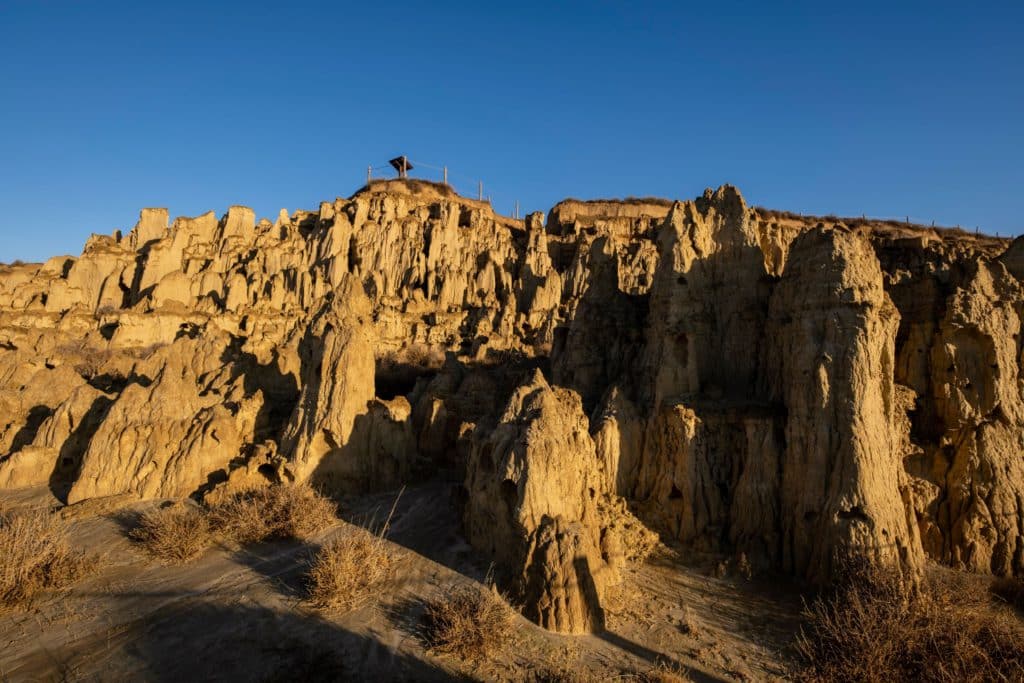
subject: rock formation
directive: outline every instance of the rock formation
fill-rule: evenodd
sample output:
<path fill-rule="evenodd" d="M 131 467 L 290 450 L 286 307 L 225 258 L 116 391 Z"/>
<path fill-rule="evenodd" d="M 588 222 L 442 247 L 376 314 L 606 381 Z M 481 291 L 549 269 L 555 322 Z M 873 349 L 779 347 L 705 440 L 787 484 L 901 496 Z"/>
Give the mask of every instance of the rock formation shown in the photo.
<path fill-rule="evenodd" d="M 393 488 L 435 475 L 458 479 L 466 536 L 480 553 L 491 558 L 528 616 L 551 629 L 576 633 L 602 629 L 605 592 L 651 541 L 651 529 L 694 551 L 746 556 L 755 567 L 780 570 L 816 583 L 827 582 L 849 556 L 865 557 L 915 575 L 927 558 L 971 571 L 1024 575 L 1024 398 L 1022 390 L 1022 246 L 1017 242 L 894 223 L 811 218 L 748 207 L 736 189 L 726 186 L 692 200 L 567 201 L 521 221 L 497 215 L 489 204 L 458 196 L 445 186 L 405 180 L 373 183 L 350 197 L 259 222 L 247 207 L 171 221 L 165 209 L 144 209 L 133 231 L 89 238 L 81 256 L 0 268 L 0 488 L 47 486 L 64 504 L 105 496 L 218 498 L 233 489 L 309 480 L 338 494 Z"/>

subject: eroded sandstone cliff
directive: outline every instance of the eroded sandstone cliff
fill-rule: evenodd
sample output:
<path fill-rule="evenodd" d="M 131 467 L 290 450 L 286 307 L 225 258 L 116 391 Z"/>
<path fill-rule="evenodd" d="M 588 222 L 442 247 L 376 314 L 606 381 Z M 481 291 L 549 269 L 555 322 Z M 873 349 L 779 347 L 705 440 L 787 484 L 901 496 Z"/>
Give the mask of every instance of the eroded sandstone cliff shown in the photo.
<path fill-rule="evenodd" d="M 234 488 L 309 480 L 337 493 L 392 488 L 430 476 L 456 477 L 468 541 L 496 563 L 527 615 L 553 630 L 583 632 L 603 628 L 602 600 L 625 562 L 642 555 L 654 529 L 695 550 L 744 556 L 755 566 L 825 583 L 851 554 L 898 567 L 912 577 L 928 558 L 973 571 L 1024 574 L 1024 407 L 1020 244 L 962 233 L 887 223 L 814 219 L 752 208 L 728 185 L 693 200 L 568 201 L 518 222 L 440 186 L 414 181 L 376 182 L 353 196 L 259 223 L 247 207 L 170 222 L 165 209 L 145 209 L 132 232 L 90 238 L 81 256 L 0 268 L 0 487 L 48 486 L 65 503 L 128 493 L 143 497 L 217 497 Z"/>

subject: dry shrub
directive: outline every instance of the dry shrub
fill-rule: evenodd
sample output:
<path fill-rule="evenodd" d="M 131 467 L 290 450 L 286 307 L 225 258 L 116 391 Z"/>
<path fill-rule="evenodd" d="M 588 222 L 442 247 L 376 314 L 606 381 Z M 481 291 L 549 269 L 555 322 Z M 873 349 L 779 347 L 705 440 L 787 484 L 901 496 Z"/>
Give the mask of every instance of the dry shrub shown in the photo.
<path fill-rule="evenodd" d="M 198 556 L 209 546 L 212 540 L 209 523 L 204 511 L 193 505 L 185 503 L 179 503 L 147 511 L 139 517 L 138 524 L 130 533 L 131 538 L 139 542 L 150 555 L 165 562 L 174 563 L 186 562 Z"/>
<path fill-rule="evenodd" d="M 415 342 L 396 350 L 385 353 L 378 362 L 382 370 L 391 370 L 404 366 L 421 370 L 436 370 L 443 366 L 445 359 L 444 349 L 424 344 Z"/>
<path fill-rule="evenodd" d="M 550 663 L 543 669 L 533 672 L 529 680 L 533 683 L 606 683 L 611 680 L 621 683 L 687 683 L 692 680 L 686 671 L 680 665 L 661 661 L 647 670 L 636 672 L 610 672 L 606 670 L 594 670 L 581 666 L 578 661 L 562 661 Z"/>
<path fill-rule="evenodd" d="M 927 575 L 916 590 L 909 588 L 895 572 L 864 568 L 848 573 L 837 590 L 821 597 L 804 609 L 805 624 L 796 647 L 806 666 L 801 678 L 813 681 L 983 681 L 1024 679 L 1024 627 L 1006 610 L 993 605 L 976 578 L 938 570 Z"/>
<path fill-rule="evenodd" d="M 394 559 L 382 534 L 375 535 L 361 528 L 351 528 L 341 535 L 331 540 L 317 552 L 307 578 L 309 602 L 314 606 L 323 609 L 351 610 L 368 598 L 374 589 L 393 572 Z"/>
<path fill-rule="evenodd" d="M 1000 577 L 992 580 L 989 589 L 992 594 L 1001 601 L 1014 607 L 1019 610 L 1024 611 L 1024 577 Z"/>
<path fill-rule="evenodd" d="M 465 660 L 476 661 L 487 658 L 510 640 L 513 634 L 513 611 L 493 586 L 485 587 L 464 584 L 452 588 L 446 595 L 425 602 L 423 634 L 429 648 L 436 653 L 454 655 Z"/>
<path fill-rule="evenodd" d="M 681 665 L 662 661 L 653 667 L 636 675 L 633 679 L 637 683 L 685 683 L 692 680 L 688 673 Z"/>
<path fill-rule="evenodd" d="M 237 493 L 210 507 L 211 524 L 216 531 L 239 543 L 250 543 L 282 538 L 305 539 L 337 522 L 335 504 L 307 484 L 295 485 L 282 484 Z"/>
<path fill-rule="evenodd" d="M 23 512 L 12 512 L 0 510 L 0 609 L 18 608 L 29 604 L 42 591 L 59 589 L 69 586 L 86 574 L 95 566 L 95 560 L 71 550 L 68 542 L 66 523 L 58 516 L 42 510 Z"/>
<path fill-rule="evenodd" d="M 572 664 L 561 662 L 547 665 L 544 669 L 534 672 L 527 680 L 531 683 L 605 683 L 610 680 L 624 680 L 619 676 L 610 677 L 607 671 L 593 671 L 586 668 L 582 668 L 576 663 Z"/>
<path fill-rule="evenodd" d="M 697 619 L 692 610 L 687 604 L 683 608 L 683 613 L 680 619 L 679 630 L 682 634 L 690 636 L 694 638 L 700 638 L 702 634 L 702 630 Z"/>

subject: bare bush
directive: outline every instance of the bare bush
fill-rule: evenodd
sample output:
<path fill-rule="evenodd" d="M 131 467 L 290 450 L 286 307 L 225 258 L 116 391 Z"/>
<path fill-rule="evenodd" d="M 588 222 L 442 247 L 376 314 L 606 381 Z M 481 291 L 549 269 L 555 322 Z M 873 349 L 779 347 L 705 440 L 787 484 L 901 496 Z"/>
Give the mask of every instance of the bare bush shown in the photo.
<path fill-rule="evenodd" d="M 533 672 L 531 677 L 527 679 L 531 683 L 604 683 L 610 680 L 622 680 L 621 676 L 610 677 L 606 671 L 593 671 L 589 669 L 580 667 L 577 662 L 559 662 L 547 664 L 543 669 Z"/>
<path fill-rule="evenodd" d="M 806 665 L 801 678 L 812 681 L 965 681 L 1020 680 L 1024 677 L 1024 627 L 1006 610 L 993 605 L 976 578 L 937 570 L 929 574 L 915 590 L 907 585 L 896 572 L 874 569 L 850 573 L 835 592 L 818 598 L 803 611 L 806 623 L 798 639 L 797 650 Z"/>
<path fill-rule="evenodd" d="M 692 680 L 684 668 L 678 665 L 662 661 L 647 669 L 642 671 L 610 672 L 606 670 L 594 670 L 581 666 L 578 660 L 567 658 L 549 663 L 542 669 L 534 672 L 528 680 L 534 683 L 605 683 L 609 681 L 617 681 L 621 683 L 686 683 Z"/>
<path fill-rule="evenodd" d="M 186 503 L 179 503 L 147 511 L 139 517 L 138 526 L 129 533 L 151 556 L 166 562 L 173 563 L 186 562 L 198 556 L 209 546 L 212 540 L 209 522 L 204 511 L 193 505 Z"/>
<path fill-rule="evenodd" d="M 394 559 L 382 534 L 374 534 L 361 528 L 353 527 L 327 543 L 317 552 L 307 577 L 308 589 L 308 601 L 314 606 L 321 609 L 352 610 L 370 597 L 374 589 L 389 577 L 393 571 Z"/>
<path fill-rule="evenodd" d="M 702 634 L 702 630 L 697 619 L 692 610 L 688 605 L 684 605 L 682 614 L 679 625 L 679 630 L 682 634 L 690 636 L 694 638 L 700 638 Z"/>
<path fill-rule="evenodd" d="M 685 683 L 692 680 L 686 670 L 678 664 L 670 663 L 662 661 L 653 667 L 634 676 L 633 679 L 637 683 Z"/>
<path fill-rule="evenodd" d="M 452 588 L 446 595 L 425 602 L 423 633 L 429 648 L 436 653 L 453 655 L 466 660 L 475 661 L 487 658 L 497 651 L 510 640 L 513 634 L 513 611 L 494 587 L 483 587 L 476 585 L 460 585 Z"/>
<path fill-rule="evenodd" d="M 305 539 L 327 528 L 337 521 L 335 504 L 307 484 L 280 484 L 237 493 L 216 504 L 210 508 L 211 525 L 215 531 L 239 543 L 250 543 L 282 538 Z"/>
<path fill-rule="evenodd" d="M 66 523 L 58 516 L 44 510 L 13 512 L 0 510 L 0 609 L 14 609 L 30 604 L 42 591 L 60 589 L 72 585 L 95 567 L 95 560 L 72 550 L 68 542 Z"/>
<path fill-rule="evenodd" d="M 443 349 L 420 343 L 412 343 L 400 349 L 388 352 L 379 359 L 380 368 L 387 370 L 402 366 L 426 370 L 430 369 L 435 370 L 443 366 L 445 359 L 445 355 Z"/>

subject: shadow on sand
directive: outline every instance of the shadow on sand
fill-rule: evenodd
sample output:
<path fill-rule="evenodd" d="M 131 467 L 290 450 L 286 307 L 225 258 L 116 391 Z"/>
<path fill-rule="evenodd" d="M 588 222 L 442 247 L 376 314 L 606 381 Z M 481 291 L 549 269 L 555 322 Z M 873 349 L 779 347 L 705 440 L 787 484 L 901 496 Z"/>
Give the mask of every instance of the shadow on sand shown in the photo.
<path fill-rule="evenodd" d="M 77 641 L 72 651 L 46 653 L 48 664 L 55 672 L 95 669 L 100 680 L 133 680 L 175 683 L 182 681 L 439 681 L 464 680 L 436 665 L 397 651 L 374 639 L 351 632 L 312 613 L 298 610 L 282 611 L 240 602 L 232 604 L 156 594 L 119 594 L 124 600 L 173 600 L 114 634 L 106 633 Z"/>

